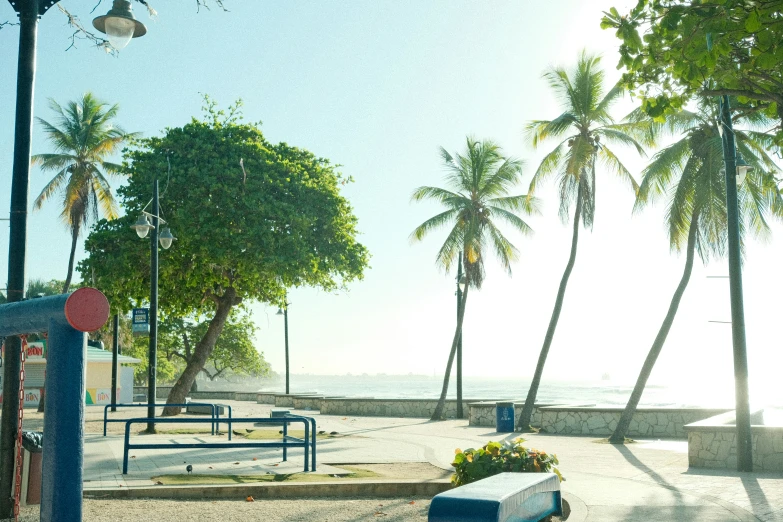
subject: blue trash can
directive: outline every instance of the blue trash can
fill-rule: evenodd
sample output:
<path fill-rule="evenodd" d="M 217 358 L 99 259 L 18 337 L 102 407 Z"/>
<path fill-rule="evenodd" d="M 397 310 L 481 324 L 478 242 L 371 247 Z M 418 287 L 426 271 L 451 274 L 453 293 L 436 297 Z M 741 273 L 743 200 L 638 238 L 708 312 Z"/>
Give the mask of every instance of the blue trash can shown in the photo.
<path fill-rule="evenodd" d="M 496 431 L 503 433 L 514 432 L 515 415 L 515 411 L 513 402 L 496 402 Z"/>

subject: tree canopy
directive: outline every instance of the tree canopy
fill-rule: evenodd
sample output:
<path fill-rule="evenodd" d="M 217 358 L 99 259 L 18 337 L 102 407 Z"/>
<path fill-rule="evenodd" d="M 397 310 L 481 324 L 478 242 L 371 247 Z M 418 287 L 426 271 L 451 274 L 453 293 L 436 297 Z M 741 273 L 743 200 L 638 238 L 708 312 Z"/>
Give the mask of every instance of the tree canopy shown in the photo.
<path fill-rule="evenodd" d="M 135 148 L 126 151 L 123 168 L 129 176 L 128 184 L 117 190 L 127 214 L 113 221 L 100 220 L 85 243 L 90 256 L 78 268 L 86 276 L 94 271 L 96 284 L 108 296 L 115 310 L 127 311 L 148 299 L 150 270 L 148 241 L 141 241 L 130 227 L 151 199 L 154 176 L 160 177 L 161 216 L 177 238 L 172 247 L 161 253 L 159 267 L 160 307 L 167 313 L 180 316 L 211 311 L 212 302 L 232 287 L 240 299 L 248 298 L 266 302 L 282 302 L 286 287 L 315 286 L 332 291 L 361 276 L 369 258 L 366 248 L 356 241 L 356 219 L 348 202 L 338 193 L 344 179 L 327 160 L 285 143 L 273 145 L 265 140 L 258 125 L 241 123 L 234 110 L 227 115 L 210 103 L 206 110 L 207 121 L 195 119 L 183 127 L 166 129 L 164 136 L 137 140 Z"/>
<path fill-rule="evenodd" d="M 129 177 L 128 184 L 117 191 L 127 215 L 111 221 L 101 220 L 85 242 L 89 258 L 78 265 L 81 273 L 94 275 L 95 285 L 107 295 L 115 311 L 124 312 L 148 300 L 150 275 L 149 242 L 140 240 L 130 226 L 149 203 L 155 178 L 160 177 L 161 216 L 178 240 L 159 256 L 159 306 L 162 313 L 177 317 L 202 316 L 209 318 L 209 327 L 194 348 L 194 354 L 169 397 L 173 403 L 172 396 L 185 393 L 208 360 L 233 307 L 248 299 L 281 304 L 288 287 L 311 286 L 330 291 L 345 287 L 348 282 L 362 278 L 370 254 L 357 240 L 357 221 L 348 202 L 339 192 L 346 181 L 329 161 L 286 143 L 272 144 L 265 139 L 258 124 L 242 123 L 238 103 L 226 114 L 207 98 L 204 120 L 195 119 L 181 127 L 165 129 L 163 136 L 138 140 L 130 151 L 126 149 L 122 169 Z"/>
<path fill-rule="evenodd" d="M 205 367 L 201 370 L 207 378 L 213 380 L 235 376 L 267 377 L 271 372 L 270 365 L 255 348 L 253 337 L 256 329 L 249 315 L 236 310 L 229 316 Z M 210 321 L 173 318 L 168 318 L 159 325 L 159 349 L 164 353 L 167 360 L 181 367 L 190 361 L 193 354 L 195 342 L 204 337 Z"/>
<path fill-rule="evenodd" d="M 740 103 L 747 103 L 750 109 L 759 110 L 778 120 L 777 144 L 783 143 L 783 71 L 780 66 L 783 61 L 783 0 L 640 0 L 630 13 L 622 15 L 613 7 L 603 18 L 602 27 L 616 29 L 616 35 L 621 40 L 619 68 L 625 68 L 622 83 L 641 96 L 644 110 L 652 117 L 662 119 L 666 114 L 676 112 L 697 94 L 710 95 L 726 94 L 738 97 Z"/>

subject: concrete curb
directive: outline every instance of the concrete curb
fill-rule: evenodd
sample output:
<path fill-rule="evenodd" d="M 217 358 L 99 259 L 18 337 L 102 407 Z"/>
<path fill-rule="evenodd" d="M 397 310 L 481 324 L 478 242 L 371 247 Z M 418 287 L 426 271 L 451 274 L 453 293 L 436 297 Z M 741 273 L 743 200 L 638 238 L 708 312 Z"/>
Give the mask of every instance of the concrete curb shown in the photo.
<path fill-rule="evenodd" d="M 567 518 L 568 522 L 583 522 L 586 520 L 588 513 L 588 509 L 583 500 L 573 494 L 562 492 L 562 498 L 569 504 L 570 512 Z"/>
<path fill-rule="evenodd" d="M 428 481 L 408 480 L 328 482 L 274 483 L 259 483 L 239 485 L 216 485 L 135 487 L 104 489 L 88 489 L 84 491 L 84 498 L 102 499 L 113 498 L 202 499 L 233 498 L 245 498 L 250 495 L 256 499 L 311 498 L 332 497 L 400 497 L 421 496 L 430 497 L 452 488 L 449 478 Z"/>

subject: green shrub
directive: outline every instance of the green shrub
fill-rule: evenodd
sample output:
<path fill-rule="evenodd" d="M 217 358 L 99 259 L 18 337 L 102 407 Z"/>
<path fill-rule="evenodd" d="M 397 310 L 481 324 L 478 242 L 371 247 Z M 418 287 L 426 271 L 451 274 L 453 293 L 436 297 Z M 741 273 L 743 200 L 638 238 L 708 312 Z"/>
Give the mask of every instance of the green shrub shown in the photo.
<path fill-rule="evenodd" d="M 524 439 L 518 438 L 513 441 L 495 442 L 490 441 L 484 447 L 479 449 L 455 450 L 456 455 L 453 464 L 456 471 L 451 481 L 456 487 L 480 480 L 490 476 L 505 472 L 552 472 L 558 475 L 561 482 L 565 480 L 556 466 L 560 463 L 555 455 L 522 446 Z"/>

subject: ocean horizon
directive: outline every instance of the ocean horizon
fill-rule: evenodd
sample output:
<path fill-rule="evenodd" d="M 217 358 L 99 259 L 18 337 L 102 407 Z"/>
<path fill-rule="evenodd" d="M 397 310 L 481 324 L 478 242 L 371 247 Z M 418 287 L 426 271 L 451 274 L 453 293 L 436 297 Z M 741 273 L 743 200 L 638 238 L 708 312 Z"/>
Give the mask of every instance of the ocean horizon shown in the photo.
<path fill-rule="evenodd" d="M 312 374 L 291 374 L 290 379 L 290 393 L 312 393 L 331 396 L 414 399 L 437 399 L 440 395 L 443 380 L 442 376 L 375 374 L 317 375 Z M 538 403 L 577 404 L 620 407 L 625 406 L 633 389 L 633 383 L 619 383 L 607 377 L 594 380 L 543 380 L 536 397 Z M 728 408 L 734 409 L 734 380 L 724 383 L 709 382 L 702 384 L 683 382 L 666 385 L 662 384 L 647 384 L 639 407 Z M 530 380 L 517 378 L 463 377 L 463 398 L 473 400 L 524 399 L 528 391 Z M 198 386 L 202 390 L 236 390 L 284 392 L 284 377 L 279 376 L 265 380 L 213 383 L 200 381 Z M 751 408 L 783 408 L 783 402 L 779 390 L 759 388 L 751 383 Z M 447 398 L 456 399 L 456 380 L 451 377 Z M 762 386 L 770 383 L 760 382 Z"/>

